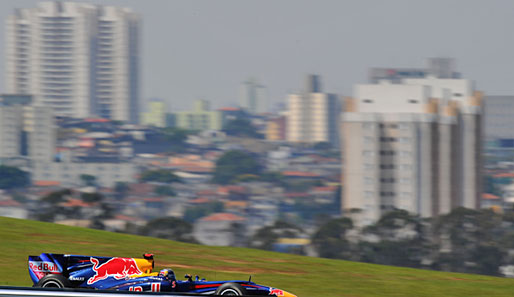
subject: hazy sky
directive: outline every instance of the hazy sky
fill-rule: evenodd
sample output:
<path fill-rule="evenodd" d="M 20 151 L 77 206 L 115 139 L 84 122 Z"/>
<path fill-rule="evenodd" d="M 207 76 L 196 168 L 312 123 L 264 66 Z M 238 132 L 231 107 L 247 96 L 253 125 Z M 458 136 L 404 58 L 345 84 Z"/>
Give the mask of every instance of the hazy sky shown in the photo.
<path fill-rule="evenodd" d="M 193 99 L 202 98 L 212 101 L 215 108 L 237 102 L 240 83 L 249 77 L 255 77 L 268 88 L 272 102 L 283 102 L 287 93 L 300 90 L 306 73 L 316 73 L 322 75 L 322 84 L 325 91 L 351 95 L 353 84 L 365 82 L 368 67 L 423 67 L 426 57 L 441 56 L 456 57 L 459 71 L 467 78 L 475 80 L 478 88 L 489 94 L 514 94 L 514 1 L 472 0 L 404 0 L 349 1 L 339 0 L 328 1 L 318 0 L 307 1 L 293 0 L 218 1 L 128 0 L 82 1 L 130 7 L 142 15 L 142 99 L 156 97 L 164 99 L 171 105 L 170 111 L 192 107 Z M 2 24 L 0 35 L 0 93 L 5 92 L 4 83 L 4 44 L 5 18 L 17 7 L 34 7 L 39 0 L 1 0 L 0 5 L 0 17 Z"/>

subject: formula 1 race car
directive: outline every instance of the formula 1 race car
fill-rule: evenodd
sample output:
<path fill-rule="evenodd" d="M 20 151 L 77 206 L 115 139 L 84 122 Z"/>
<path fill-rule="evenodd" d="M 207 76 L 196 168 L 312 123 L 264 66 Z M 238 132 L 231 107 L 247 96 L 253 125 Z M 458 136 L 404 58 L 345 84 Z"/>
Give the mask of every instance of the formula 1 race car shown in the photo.
<path fill-rule="evenodd" d="M 97 257 L 93 256 L 55 254 L 50 253 L 43 253 L 38 256 L 28 256 L 29 273 L 35 287 L 72 288 L 84 288 L 142 292 L 142 291 L 161 292 L 181 292 L 205 294 L 243 296 L 241 295 L 270 295 L 292 297 L 296 296 L 283 290 L 256 284 L 250 280 L 246 281 L 237 280 L 225 281 L 210 281 L 200 280 L 197 275 L 195 279 L 190 275 L 185 275 L 186 280 L 177 280 L 172 269 L 163 269 L 158 273 L 152 273 L 154 262 L 152 254 L 144 254 L 142 258 Z"/>

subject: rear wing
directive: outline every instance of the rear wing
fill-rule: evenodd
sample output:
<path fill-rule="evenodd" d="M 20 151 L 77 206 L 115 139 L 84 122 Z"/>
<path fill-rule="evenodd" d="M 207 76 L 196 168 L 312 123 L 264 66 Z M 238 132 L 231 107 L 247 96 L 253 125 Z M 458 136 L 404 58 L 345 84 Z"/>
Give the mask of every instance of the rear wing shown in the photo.
<path fill-rule="evenodd" d="M 34 284 L 35 284 L 43 277 L 50 274 L 60 274 L 67 278 L 68 278 L 79 273 L 85 280 L 96 273 L 93 269 L 95 262 L 97 266 L 117 257 L 102 257 L 78 255 L 43 253 L 38 256 L 28 256 L 28 268 L 30 277 Z M 142 258 L 117 258 L 120 259 L 129 259 L 135 262 L 141 274 L 146 274 L 151 273 L 154 266 L 153 254 L 144 254 Z M 73 277 L 71 277 L 70 281 L 73 281 Z"/>

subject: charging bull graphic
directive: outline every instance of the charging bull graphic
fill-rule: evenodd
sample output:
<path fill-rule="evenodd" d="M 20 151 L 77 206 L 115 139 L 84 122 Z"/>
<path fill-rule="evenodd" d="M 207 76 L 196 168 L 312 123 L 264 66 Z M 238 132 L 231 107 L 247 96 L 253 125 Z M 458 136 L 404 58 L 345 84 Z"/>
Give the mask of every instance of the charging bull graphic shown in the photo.
<path fill-rule="evenodd" d="M 129 276 L 133 275 L 137 275 L 142 273 L 138 267 L 135 260 L 130 258 L 120 258 L 116 257 L 111 259 L 104 263 L 98 266 L 99 260 L 95 258 L 91 257 L 90 260 L 93 264 L 92 270 L 95 271 L 95 275 L 87 280 L 87 284 L 90 285 L 98 281 L 106 279 L 111 276 L 118 280 L 123 279 Z"/>

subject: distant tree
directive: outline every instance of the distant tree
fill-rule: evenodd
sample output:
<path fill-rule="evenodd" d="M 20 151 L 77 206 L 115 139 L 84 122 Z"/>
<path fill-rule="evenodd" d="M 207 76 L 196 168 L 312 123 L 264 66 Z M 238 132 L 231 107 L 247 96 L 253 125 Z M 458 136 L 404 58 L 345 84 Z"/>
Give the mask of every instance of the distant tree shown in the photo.
<path fill-rule="evenodd" d="M 275 185 L 284 187 L 285 185 L 285 178 L 282 174 L 282 173 L 274 171 L 266 171 L 268 172 L 264 172 L 260 175 L 260 179 L 265 182 L 269 182 L 275 184 Z"/>
<path fill-rule="evenodd" d="M 324 224 L 316 231 L 312 237 L 312 243 L 320 257 L 330 258 L 349 259 L 354 260 L 357 254 L 353 252 L 351 243 L 346 239 L 346 233 L 353 228 L 353 223 L 351 219 L 347 218 L 339 218 L 330 220 Z"/>
<path fill-rule="evenodd" d="M 86 174 L 82 174 L 81 173 L 80 178 L 85 186 L 95 186 L 96 184 L 96 177 L 92 175 Z"/>
<path fill-rule="evenodd" d="M 171 170 L 162 169 L 159 169 L 155 170 L 148 170 L 143 172 L 140 177 L 140 181 L 143 182 L 155 182 L 166 183 L 181 182 L 181 179 Z"/>
<path fill-rule="evenodd" d="M 122 198 L 126 195 L 129 190 L 129 187 L 127 183 L 125 182 L 116 182 L 114 189 L 115 194 L 118 199 Z"/>
<path fill-rule="evenodd" d="M 449 214 L 438 217 L 434 222 L 434 231 L 435 239 L 439 246 L 450 248 L 439 253 L 435 260 L 434 268 L 442 270 L 461 272 L 497 275 L 499 274 L 499 267 L 503 259 L 507 254 L 509 248 L 502 248 L 502 239 L 508 239 L 509 233 L 502 227 L 505 223 L 501 215 L 497 214 L 490 210 L 475 210 L 463 208 L 456 208 Z M 488 256 L 482 253 L 489 252 Z"/>
<path fill-rule="evenodd" d="M 261 171 L 261 167 L 259 163 L 255 157 L 251 154 L 243 151 L 236 150 L 232 150 L 225 153 L 216 161 L 216 166 L 213 177 L 212 182 L 219 184 L 227 184 L 232 183 L 236 181 L 238 176 L 248 174 L 259 175 Z"/>
<path fill-rule="evenodd" d="M 262 249 L 267 250 L 272 250 L 273 246 L 277 241 L 280 237 L 291 238 L 297 238 L 305 232 L 301 228 L 288 222 L 282 220 L 278 220 L 271 226 L 266 226 L 261 228 L 257 230 L 255 234 L 252 238 L 250 242 L 250 247 Z"/>
<path fill-rule="evenodd" d="M 176 194 L 172 187 L 165 185 L 159 185 L 154 188 L 154 193 L 161 196 L 176 196 Z"/>
<path fill-rule="evenodd" d="M 428 236 L 428 227 L 425 226 L 421 218 L 404 210 L 393 210 L 383 215 L 378 222 L 365 228 L 363 232 L 366 235 L 376 235 L 381 240 L 378 242 L 363 242 L 360 244 L 361 258 L 362 261 L 387 265 L 391 265 L 413 267 L 421 267 L 422 260 L 427 257 L 433 247 L 430 243 Z"/>
<path fill-rule="evenodd" d="M 65 199 L 65 197 L 71 195 L 71 190 L 67 189 L 62 190 L 53 192 L 52 192 L 41 198 L 41 201 L 49 203 L 53 205 L 63 202 Z"/>
<path fill-rule="evenodd" d="M 195 243 L 192 233 L 193 228 L 191 224 L 181 219 L 173 217 L 164 217 L 155 219 L 147 223 L 145 227 L 141 228 L 139 233 L 142 235 L 161 238 L 185 242 Z"/>
<path fill-rule="evenodd" d="M 103 200 L 103 196 L 99 193 L 81 193 L 81 200 L 87 203 L 93 203 L 100 202 Z"/>
<path fill-rule="evenodd" d="M 237 118 L 229 121 L 224 125 L 223 130 L 227 135 L 243 137 L 258 138 L 262 138 L 261 134 L 257 132 L 257 130 L 248 119 L 244 118 Z"/>
<path fill-rule="evenodd" d="M 184 213 L 184 219 L 186 222 L 193 223 L 198 219 L 202 217 L 207 216 L 213 213 L 222 212 L 224 208 L 223 203 L 216 201 L 217 202 L 212 202 L 204 205 L 196 206 L 187 208 Z"/>
<path fill-rule="evenodd" d="M 30 184 L 30 178 L 28 173 L 16 167 L 6 166 L 4 165 L 0 165 L 0 189 L 8 190 L 11 189 L 25 187 Z"/>
<path fill-rule="evenodd" d="M 328 150 L 332 149 L 332 145 L 328 142 L 318 142 L 314 144 L 313 148 L 316 150 Z"/>
<path fill-rule="evenodd" d="M 188 145 L 186 141 L 187 141 L 188 136 L 194 132 L 189 130 L 184 129 L 171 127 L 166 127 L 168 128 L 163 128 L 160 130 L 163 134 L 165 139 L 166 140 L 172 143 L 170 150 L 172 152 L 178 152 L 176 153 L 184 152 L 187 148 Z"/>

